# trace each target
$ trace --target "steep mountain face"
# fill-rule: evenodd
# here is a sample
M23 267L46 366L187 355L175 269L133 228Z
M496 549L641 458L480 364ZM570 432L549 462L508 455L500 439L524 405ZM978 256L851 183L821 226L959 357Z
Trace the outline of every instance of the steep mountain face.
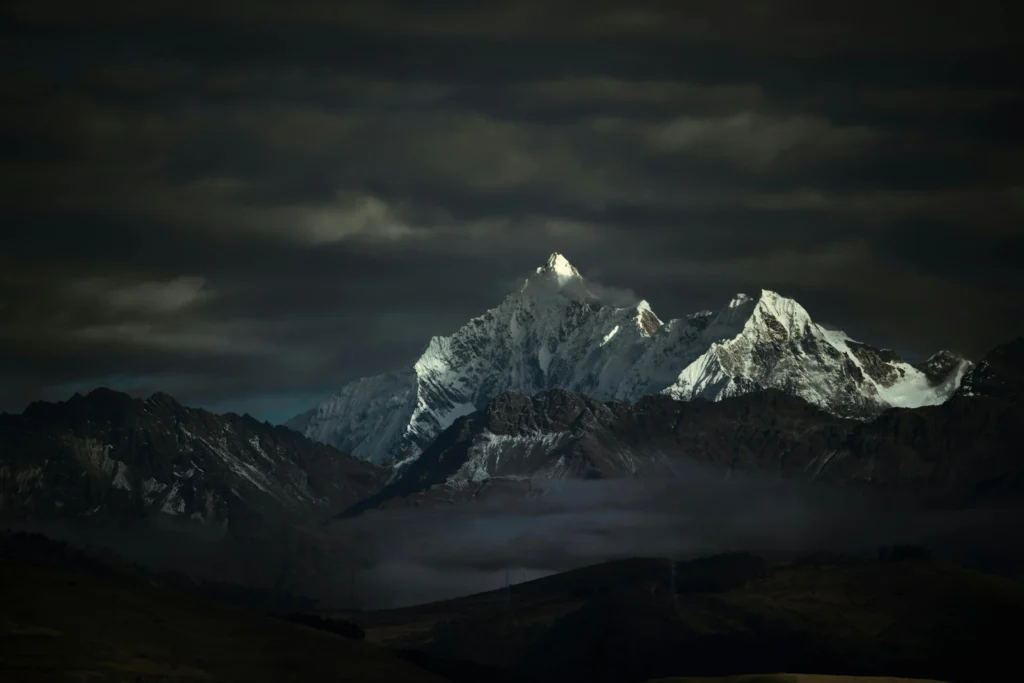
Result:
M531 397L508 392L491 401L482 412L458 420L381 492L348 510L348 515L383 506L457 501L497 491L529 492L531 478L606 478L677 473L689 460L709 464L723 471L758 472L837 483L926 493L945 498L1013 496L1024 490L1024 464L1019 447L1024 438L1024 405L1002 377L1017 376L1024 363L1012 345L994 350L970 377L975 390L991 383L994 395L958 395L942 405L891 409L869 422L836 416L795 396L773 389L731 397L718 402L699 400L684 403L664 394L645 397L634 403L606 403L564 390L549 390Z
M839 443L845 420L820 411L803 401L774 390L712 402L701 400L685 403L664 395L646 396L635 404L602 402L567 390L553 389L530 397L510 392L493 399L482 412L458 420L380 492L345 512L350 516L373 508L424 502L457 502L499 490L522 494L529 493L531 479L597 479L630 476L655 476L672 473L686 456L751 470L794 467ZM804 446L796 456L790 452L794 434L801 434Z
M605 401L635 401L644 396L661 393L680 400L724 398L774 388L803 399L838 416L869 418L892 406L910 407L940 404L954 392L971 364L944 351L918 368L903 361L897 354L855 342L843 333L818 326L798 303L765 289L756 298L738 294L721 312L705 311L663 324L646 301L623 308L602 300L564 257L556 253L499 306L472 320L450 337L434 337L413 367L402 372L357 380L310 412L297 417L287 425L311 437L375 463L409 464L454 420L484 408L492 398L509 391L529 396L557 387Z
M371 494L384 483L386 473L372 465L305 438L291 430L266 424L247 416L213 414L182 406L166 394L155 394L145 401L102 388L83 396L77 394L65 403L34 403L20 415L0 415L0 513L9 517L38 520L87 518L129 520L157 513L224 528L262 517L283 520L327 515Z

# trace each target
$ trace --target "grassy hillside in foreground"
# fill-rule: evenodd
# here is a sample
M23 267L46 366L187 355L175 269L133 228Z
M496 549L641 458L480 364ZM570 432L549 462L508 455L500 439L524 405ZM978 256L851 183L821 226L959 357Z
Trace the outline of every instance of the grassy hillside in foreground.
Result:
M715 683L894 683L911 678L961 682L1001 682L1016 656L1016 626L1024 616L1024 585L919 556L902 554L878 559L825 558L774 567L751 555L737 554L677 564L675 600L667 586L671 568L666 560L630 560L603 564L457 600L386 612L345 615L365 628L372 645L210 601L152 574L90 560L72 552L54 553L50 543L0 544L0 680L13 682L74 681L186 682L191 681L323 681L553 683L641 683L655 679ZM877 678L756 673L800 670L883 677Z
M440 683L443 679L410 665L383 648L207 601L172 588L121 577L20 563L0 556L0 680L9 683L39 683L53 681L139 682L143 683L236 681L248 683L275 682Z
M883 677L859 677L820 675L796 674L773 674L769 675L749 675L713 678L681 678L659 679L648 683L941 683L941 682L923 679L914 679Z
M629 683L673 676L724 676L776 671L813 671L852 675L896 676L951 681L1000 681L1017 656L1016 625L1024 622L1024 584L924 557L874 558L827 558L771 568L740 555L678 565L678 600L668 591L669 563L663 560L638 560L610 563L514 586L508 593L497 591L441 603L377 613L345 615L365 629L369 640L397 647L416 647L439 657L465 659L518 671L546 683Z

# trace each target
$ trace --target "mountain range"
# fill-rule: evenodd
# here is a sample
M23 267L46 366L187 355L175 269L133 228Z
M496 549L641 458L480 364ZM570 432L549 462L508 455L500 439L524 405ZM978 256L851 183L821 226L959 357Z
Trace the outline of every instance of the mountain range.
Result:
M247 415L219 415L181 405L170 396L158 393L144 399L101 388L59 403L33 403L20 415L0 414L0 526L38 532L87 548L107 548L147 567L184 574L196 580L247 590L263 591L286 603L298 597L342 600L346 594L337 574L349 563L348 552L316 535L317 524L381 490L391 472L310 440L288 428L259 421Z
M950 502L991 502L1012 499L1024 491L1024 461L1019 454L1024 438L1024 404L1020 401L1024 363L1024 339L994 349L964 380L965 386L943 405L889 409L870 422L838 416L774 388L713 401L700 399L684 402L663 394L645 397L634 403L601 401L559 388L530 396L507 392L490 401L484 410L458 420L379 492L346 511L348 516L378 507L443 504L500 493L530 494L533 480L679 475L694 462L708 465L723 473L754 473L922 495Z
M606 301L565 257L555 253L498 306L475 318L450 336L434 337L413 365L403 371L355 380L315 408L288 421L288 427L376 464L408 465L456 420L486 407L489 401L508 391L530 396L549 389L564 389L601 401L633 402L657 393L682 402L702 398L713 401L775 388L842 418L869 419L892 407L909 408L942 404L956 391L972 363L948 351L940 351L921 364L908 364L896 352L857 342L844 333L815 323L801 304L766 289L755 296L737 294L725 308L663 322L645 300L625 308Z
M434 337L411 370L355 381L318 408L283 427L235 414L219 415L182 405L164 393L141 399L103 388L56 403L34 402L20 415L0 414L0 521L132 527L124 547L140 547L139 534L177 568L258 588L337 591L337 568L350 562L348 547L325 542L323 521L376 509L533 495L536 480L676 476L695 463L729 475L745 472L971 502L1011 500L1024 492L1024 466L1018 445L1024 441L1024 338L996 348L975 364L944 351L917 365L815 323L799 304L765 289L756 297L738 296L725 308L663 323L644 301L627 308L606 303L570 263L556 253L498 307L471 321L450 337ZM219 541L199 548L198 535L166 534L168 525Z
M183 406L164 393L141 400L109 389L98 389L60 403L35 402L19 415L0 414L0 512L28 519L80 518L137 519L156 513L226 529L259 518L279 520L298 519L339 511L376 491L386 480L385 470L309 440L287 428L263 423L249 416L219 415Z

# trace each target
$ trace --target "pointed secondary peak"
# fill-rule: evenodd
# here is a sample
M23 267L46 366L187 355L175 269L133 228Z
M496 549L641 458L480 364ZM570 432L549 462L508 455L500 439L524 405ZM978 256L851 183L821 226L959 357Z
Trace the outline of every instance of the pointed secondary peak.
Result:
M801 334L807 326L812 325L812 320L808 312L796 301L781 295L771 290L763 289L755 308L755 316L763 322L776 328L776 332L784 332L788 335ZM781 324L781 330L776 327Z
M647 300L642 300L636 304L635 309L637 312L638 318L642 318L655 321L656 326L660 326L664 323L655 313Z
M537 272L541 274L545 272L555 274L561 280L572 278L580 278L582 277L578 270L560 253L554 251L549 258L545 266L538 268Z
M771 290L763 289L754 297L743 293L736 294L729 303L728 307L719 312L712 321L714 326L742 326L750 324L757 326L767 325L778 332L788 335L798 332L811 323L810 317L800 304Z
M652 335L664 324L653 311L649 304L646 300L642 300L636 305L637 314L636 321L641 330L648 336Z

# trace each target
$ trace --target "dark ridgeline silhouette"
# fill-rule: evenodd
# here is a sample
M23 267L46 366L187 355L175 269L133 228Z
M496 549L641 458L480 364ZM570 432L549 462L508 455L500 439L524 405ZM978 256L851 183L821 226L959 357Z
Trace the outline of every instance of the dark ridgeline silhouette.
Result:
M452 601L450 613L435 603L429 611L436 625L422 647L433 657L468 660L517 672L539 683L640 682L669 676L720 676L799 670L838 675L886 676L992 682L1004 680L997 672L1013 661L1011 625L1024 617L1024 589L1017 583L931 559L914 546L899 546L856 557L820 553L801 561L772 563L749 553L733 553L692 560L663 559L617 561L540 579L525 585ZM876 625L880 622L901 624L886 631L880 648ZM411 624L424 617L414 608L407 609Z
M881 548L878 554L880 560L897 562L904 561L924 560L932 558L932 554L927 548L916 545L898 545Z
M343 620L326 618L311 614L298 613L273 615L285 620L304 625L314 629L330 632L354 640L364 640L366 635L364 630L356 624Z

